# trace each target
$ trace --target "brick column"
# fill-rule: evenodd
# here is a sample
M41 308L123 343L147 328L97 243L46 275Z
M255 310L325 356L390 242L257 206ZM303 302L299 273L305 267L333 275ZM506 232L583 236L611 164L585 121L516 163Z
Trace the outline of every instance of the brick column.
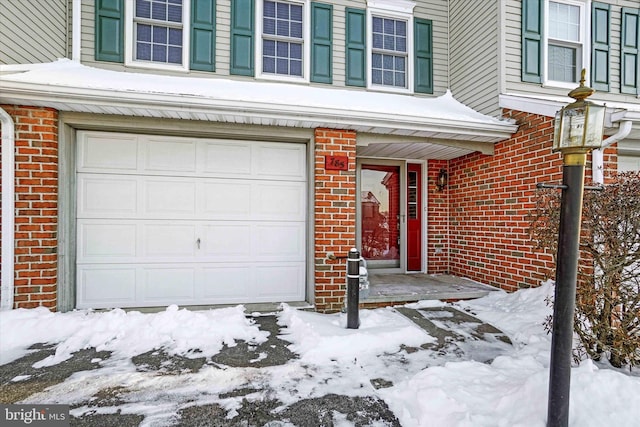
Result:
M44 306L55 310L57 301L57 233L58 213L57 209L58 179L58 111L48 108L13 106L2 106L14 119L16 136L15 179L16 216L15 221L15 272L14 307L30 308L38 306Z
M340 310L343 303L346 285L346 254L355 246L356 214L356 133L351 131L319 128L315 130L315 197L314 201L315 221L314 239L315 303L317 310L323 312L334 312ZM348 160L348 170L325 170L325 156L346 156ZM332 252L338 259L327 259Z
M428 274L448 273L449 269L449 231L450 223L449 200L448 187L441 192L437 188L438 175L441 169L448 170L448 162L443 160L429 160L427 170L427 192L428 196L427 209L428 235L427 250L427 270Z

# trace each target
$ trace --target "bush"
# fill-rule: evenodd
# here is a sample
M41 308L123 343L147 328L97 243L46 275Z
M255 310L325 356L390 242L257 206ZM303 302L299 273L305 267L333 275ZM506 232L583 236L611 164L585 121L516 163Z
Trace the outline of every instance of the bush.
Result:
M574 329L580 340L580 346L573 351L576 361L588 356L595 360L606 360L615 367L640 367L640 172L631 172L618 175L614 182L605 186L602 191L585 190L583 210ZM555 256L557 252L557 245L561 191L539 190L535 209L530 218L530 234L538 249L547 250Z

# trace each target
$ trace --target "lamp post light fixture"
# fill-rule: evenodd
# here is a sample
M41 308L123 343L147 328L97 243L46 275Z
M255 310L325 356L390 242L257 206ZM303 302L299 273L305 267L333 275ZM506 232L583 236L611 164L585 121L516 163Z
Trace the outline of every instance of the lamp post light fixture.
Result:
M556 114L553 147L553 151L560 151L563 156L563 178L558 244L556 260L556 273L550 367L547 427L566 427L568 423L573 332L580 234L586 157L589 151L601 147L604 128L605 107L594 104L585 99L596 91L585 86L585 69L581 75L580 86L568 94L576 101L564 107Z

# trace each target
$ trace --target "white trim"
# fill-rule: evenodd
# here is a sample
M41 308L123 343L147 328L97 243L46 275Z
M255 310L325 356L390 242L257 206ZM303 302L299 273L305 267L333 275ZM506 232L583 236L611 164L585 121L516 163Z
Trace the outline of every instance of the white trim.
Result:
M81 4L81 0L73 0L72 9L72 60L77 61L81 61L81 10L82 6Z
M368 1L366 15L366 62L367 66L366 75L366 84L367 89L386 92L405 93L413 93L414 87L414 39L413 28L414 24L413 15L413 7L416 3L404 1L400 1L398 5L385 1ZM377 17L386 17L398 20L405 20L407 24L407 39L406 43L407 51L407 59L405 79L406 86L404 88L398 87L374 84L372 82L372 60L373 42L372 38L373 28L373 24L372 20L374 15ZM398 7L404 4L414 4L410 7Z
M14 124L12 118L4 109L0 108L0 121L2 126L2 210L1 229L2 233L1 252L2 258L0 310L9 310L13 309L14 301L14 273L15 267L14 263L15 225L15 144Z
M124 16L125 24L125 34L124 38L125 54L125 66L137 67L147 69L182 71L186 72L189 71L190 55L190 1L184 0L182 4L182 10L183 14L182 19L183 44L182 49L182 65L177 65L148 61L143 61L135 60L133 56L135 39L134 34L134 0L125 0L125 12Z
M254 50L256 69L256 78L260 79L278 81L301 82L307 83L310 81L311 41L311 11L310 0L272 0L278 2L301 4L303 7L303 37L302 41L303 47L303 59L302 77L291 76L269 73L263 73L262 52L263 28L263 6L264 0L260 0L255 2L255 26L256 42L254 46Z
M499 94L499 106L503 108L526 112L528 113L537 114L553 118L558 110L570 102L558 99L559 100L542 99L538 97L531 97L523 95L511 94Z
M575 88L580 72L583 68L587 70L586 80L589 81L590 56L590 51L589 47L590 43L590 15L587 11L587 3L573 0L545 0L543 7L543 32L542 55L542 82L543 86L572 89ZM576 82L570 82L556 81L548 79L548 59L549 31L548 25L549 21L549 1L557 3L565 4L578 7L580 11L580 23L579 40L576 42L559 42L560 45L576 47L578 52L579 61L576 65Z

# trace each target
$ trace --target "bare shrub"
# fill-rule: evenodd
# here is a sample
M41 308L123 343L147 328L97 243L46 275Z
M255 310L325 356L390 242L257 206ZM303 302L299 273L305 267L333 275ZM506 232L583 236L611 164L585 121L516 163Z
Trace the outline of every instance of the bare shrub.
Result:
M614 367L640 367L640 172L630 172L618 175L614 182L605 186L602 191L585 191L583 209L574 328L580 340L581 346L573 351L577 361L587 355L595 360L606 360ZM530 216L530 234L537 248L551 253L556 259L561 192L552 190L540 190L536 202L536 208Z

